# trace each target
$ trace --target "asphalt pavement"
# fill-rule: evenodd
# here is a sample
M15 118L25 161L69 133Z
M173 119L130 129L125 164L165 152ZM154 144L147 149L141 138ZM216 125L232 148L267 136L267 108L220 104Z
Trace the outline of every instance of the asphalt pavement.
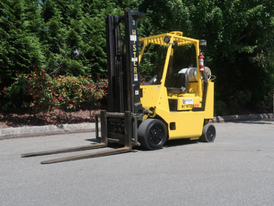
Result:
M158 205L209 205L213 206L226 205L274 205L274 119L265 120L219 123L214 123L217 131L217 136L214 143L191 142L182 140L168 141L162 150L147 151L136 148L131 153L46 165L39 164L44 160L72 155L72 153L26 158L20 158L22 153L92 144L96 141L94 132L57 135L27 138L6 139L0 141L0 206L31 206L94 205ZM87 151L73 153L79 154L87 153Z

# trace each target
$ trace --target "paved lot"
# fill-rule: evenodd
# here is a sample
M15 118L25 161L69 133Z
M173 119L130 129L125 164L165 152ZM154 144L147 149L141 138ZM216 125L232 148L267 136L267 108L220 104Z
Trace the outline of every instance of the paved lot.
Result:
M90 144L94 142L94 133L85 133L3 140L0 141L0 206L25 205L29 206L46 205L158 205L267 205L273 205L274 201L274 120L236 123L216 123L217 137L214 143L202 143L181 141L169 142L163 150L150 151L134 150L134 152L112 156L47 165L41 165L40 161L58 157L68 156L68 154L27 158L21 158L20 154L29 152ZM87 153L85 152L78 152L73 154Z

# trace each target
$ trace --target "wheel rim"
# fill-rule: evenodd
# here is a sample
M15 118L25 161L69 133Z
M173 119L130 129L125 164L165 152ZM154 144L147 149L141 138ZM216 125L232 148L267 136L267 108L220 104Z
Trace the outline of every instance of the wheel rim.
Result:
M153 146L157 146L161 144L164 138L164 132L162 128L160 127L162 126L157 125L153 125L150 130L149 133L149 141Z
M207 137L209 141L211 141L215 139L215 128L211 126L210 126L207 131Z

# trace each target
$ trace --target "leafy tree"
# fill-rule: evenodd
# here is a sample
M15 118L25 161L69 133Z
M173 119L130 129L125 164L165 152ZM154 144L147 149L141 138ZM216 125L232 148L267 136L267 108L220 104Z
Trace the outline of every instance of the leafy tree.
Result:
M41 37L44 47L44 51L47 57L46 68L53 74L86 75L91 74L93 79L95 79L99 76L103 77L107 74L105 27L105 16L110 15L122 15L124 8L137 1L115 1L87 0L79 1L47 0L41 2L42 12L42 16L45 21L44 28Z
M83 38L85 34L82 18L83 14L81 1L65 1L61 0L55 1L51 0L41 1L42 12L41 14L44 20L43 29L40 34L41 42L43 42L44 52L47 58L46 67L49 71L49 73L57 75L58 74L74 75L76 76L80 74L83 75L87 75L89 71L89 66L85 62L84 56L85 52L83 48L84 44Z
M83 0L83 24L86 34L84 37L84 42L85 58L86 62L88 62L90 66L90 73L92 76L97 78L97 76L104 77L107 73L106 35L105 17L108 15L116 16L124 14L125 9L133 8L137 7L137 0L128 0L124 1L120 0L111 0L106 1L96 0ZM124 36L123 32L121 36Z
M213 74L217 75L215 94L217 102L225 102L228 106L238 91L243 91L251 95L251 101L254 105L261 101L266 101L274 86L274 63L272 59L274 44L273 36L274 32L274 9L273 1L265 0L165 0L82 0L69 1L61 0L0 0L0 76L1 80L0 89L11 84L16 73L28 74L33 66L48 69L49 74L60 75L90 75L94 81L98 77L104 77L107 73L105 29L105 15L123 15L125 9L133 8L146 14L145 18L139 19L139 36L144 37L172 31L182 31L184 35L197 39L206 39L208 43L205 54L206 65L210 67ZM148 76L162 68L166 52L165 48L150 45L142 61L141 73ZM183 62L188 65L196 60L189 58L194 52L194 47L176 48L174 59L175 67L180 68ZM264 102L260 105L263 105L268 105Z
M273 88L273 62L271 57L273 53L273 40L272 35L274 31L274 13L272 1L264 0L259 1L255 0L226 0L222 1L214 0L198 0L190 1L184 0L180 1L174 0L142 0L139 6L139 11L146 12L146 17L141 23L141 29L142 35L146 36L178 30L183 32L185 36L187 36L198 39L206 39L208 43L205 62L211 68L213 73L217 76L215 91L217 99L227 102L231 99L237 90L242 90L251 91L253 103L264 97L271 87ZM177 60L185 57L189 57L189 50L187 49L177 56ZM150 64L157 64L158 60Z
M41 68L45 59L43 54L41 50L41 46L39 40L35 34L38 30L38 28L41 24L40 11L37 5L39 1L21 0L2 0L0 3L0 76L2 80L2 85L0 87L3 88L3 85L7 85L11 84L13 78L17 72L27 73L32 69L32 65L36 65Z

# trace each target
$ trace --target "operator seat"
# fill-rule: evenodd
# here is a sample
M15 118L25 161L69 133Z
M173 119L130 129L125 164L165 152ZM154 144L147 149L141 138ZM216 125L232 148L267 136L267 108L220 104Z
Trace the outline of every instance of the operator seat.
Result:
M175 73L169 78L166 84L167 91L176 94L183 93L187 93L188 89L188 84L189 80L188 79L188 74L184 73Z

